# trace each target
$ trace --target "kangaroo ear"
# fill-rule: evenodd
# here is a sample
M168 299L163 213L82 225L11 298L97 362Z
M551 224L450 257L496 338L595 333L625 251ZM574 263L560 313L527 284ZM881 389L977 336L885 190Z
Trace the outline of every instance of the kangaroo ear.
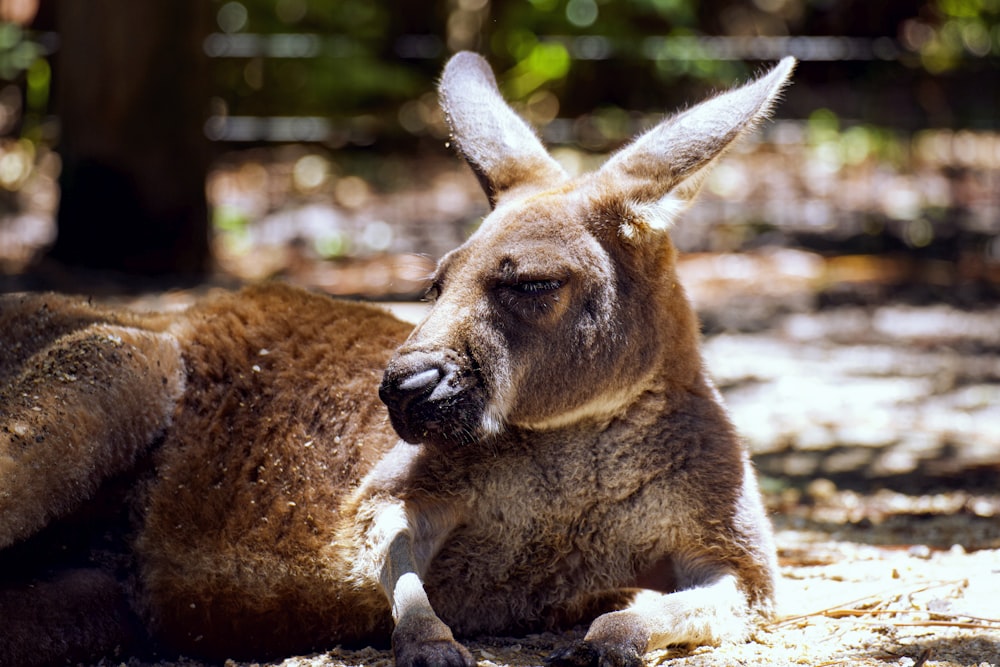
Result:
M667 229L695 197L711 163L739 138L752 130L766 118L787 82L795 64L794 58L786 57L769 72L756 80L706 101L688 110L668 118L613 156L599 171L603 186L609 190L609 194L626 207L628 221L620 231L626 236L631 236L643 226L654 229Z
M501 97L493 73L484 59L471 52L458 52L445 66L439 88L441 103L458 150L474 171L493 207L505 193L525 185L551 185L566 179L566 174L559 164L549 155L527 123L514 112Z

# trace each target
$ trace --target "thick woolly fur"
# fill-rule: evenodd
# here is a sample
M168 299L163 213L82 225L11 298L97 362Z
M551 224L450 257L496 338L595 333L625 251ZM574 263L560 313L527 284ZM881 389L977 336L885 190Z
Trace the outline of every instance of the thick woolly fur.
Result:
M131 315L97 310L51 295L8 297L1 302L5 360L5 386L0 405L0 543L5 547L73 509L93 495L101 481L133 466L145 454L155 473L128 497L140 517L128 536L135 563L133 605L159 645L206 655L273 655L373 635L388 610L383 600L371 614L360 613L341 593L349 585L341 573L348 567L327 554L338 526L340 503L396 439L375 396L384 366L411 328L377 308L335 301L278 284L209 299L172 317ZM27 628L23 652L27 661L43 628ZM3 644L18 640L9 633L0 640L0 665L15 649ZM24 614L10 598L0 603L14 617Z
M0 637L0 664L100 657L120 645L211 657L266 658L351 643L392 642L397 664L471 665L474 661L454 636L513 633L591 622L586 638L554 654L554 665L640 664L642 652L658 646L741 641L772 608L775 553L751 465L700 360L697 322L675 272L675 251L665 228L694 195L706 167L767 113L792 68L788 60L755 82L695 107L636 140L595 173L570 179L500 97L488 66L467 52L452 59L442 78L442 98L459 149L479 176L494 208L471 240L442 259L434 279L435 306L415 330L372 306L342 302L276 284L211 296L183 312L153 316L103 309L51 294L0 299L0 563L0 617L16 619ZM54 556L38 567L25 555L56 544L109 494L122 504L100 541L84 540L71 563ZM73 606L90 610L88 626L73 625Z

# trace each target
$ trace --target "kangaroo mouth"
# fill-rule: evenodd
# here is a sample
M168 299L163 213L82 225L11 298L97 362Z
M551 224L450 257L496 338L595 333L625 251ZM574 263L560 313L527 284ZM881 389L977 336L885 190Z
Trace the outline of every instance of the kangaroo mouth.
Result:
M485 392L477 374L448 358L437 360L426 354L415 353L395 358L386 370L379 391L380 398L387 407L392 427L405 442L447 448L470 445L480 439L486 403Z

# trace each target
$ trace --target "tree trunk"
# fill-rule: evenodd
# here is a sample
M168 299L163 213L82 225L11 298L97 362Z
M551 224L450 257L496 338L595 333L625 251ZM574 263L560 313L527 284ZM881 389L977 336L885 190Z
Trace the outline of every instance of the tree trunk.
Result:
M61 124L61 199L57 218L58 236L49 256L66 264L138 274L201 274L209 266L208 213L205 192L208 152L203 126L207 97L207 64L201 45L208 28L210 3L200 0L59 0L56 12L60 41L56 73L56 101Z

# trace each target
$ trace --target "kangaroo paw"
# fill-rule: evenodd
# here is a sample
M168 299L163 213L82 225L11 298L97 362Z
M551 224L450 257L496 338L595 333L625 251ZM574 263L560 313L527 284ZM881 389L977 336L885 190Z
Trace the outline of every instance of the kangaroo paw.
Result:
M401 621L393 633L392 642L394 658L396 667L473 667L477 664L469 651L454 639L450 629L434 616L412 616Z
M632 647L588 640L580 640L567 647L558 650L547 657L544 662L550 667L641 667L643 663L642 656Z

